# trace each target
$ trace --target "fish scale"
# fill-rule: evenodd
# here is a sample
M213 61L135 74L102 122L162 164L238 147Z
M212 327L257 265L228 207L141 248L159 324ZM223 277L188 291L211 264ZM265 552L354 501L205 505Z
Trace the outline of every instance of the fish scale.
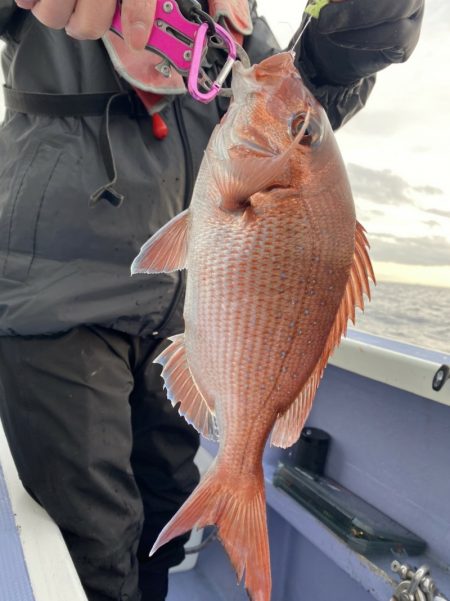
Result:
M131 271L151 273L188 268L184 313L186 333L172 338L172 344L158 357L169 398L178 411L206 437L220 440L218 455L194 492L161 532L151 552L191 528L214 524L239 578L244 578L251 601L269 601L271 585L262 456L269 434L272 444L285 448L296 441L308 415L327 360L346 330L347 319L354 319L354 305L363 306L363 294L369 294L369 278L374 280L364 230L356 221L353 201L343 162L325 113L303 84L289 53L278 54L247 70L236 64L233 75L233 99L228 112L214 132L200 169L189 210L174 218L147 242L134 262Z
M215 357L217 365L212 371L219 374L221 367L241 361L243 357L253 356L252 366L258 365L266 356L265 367L268 374L268 363L274 360L267 352L265 348L261 348L262 353L254 353L254 341L269 341L275 337L280 339L274 347L286 346L287 333L283 323L276 319L274 313L278 316L285 314L285 304L290 300L278 299L282 302L274 302L279 291L279 285L273 285L279 278L281 260L279 256L273 273L274 263L268 253L262 259L255 253L255 268L261 261L268 264L268 269L263 272L261 279L255 282L252 268L248 269L241 249L243 244L256 245L251 243L252 237L250 232L229 244L229 240L224 240L223 250L217 248L217 243L213 248L221 266L221 278L212 273L209 281L213 292L205 291L206 299L199 292L194 306L186 305L185 313L188 320L192 310L199 313L191 320L203 322L209 330L204 339L210 341L222 341L222 346L214 342L212 347L217 349ZM234 398L247 383L257 381L250 366L237 372L231 381L228 372L224 374L226 380L232 384L231 390L226 388L226 382L222 382L220 387L225 397ZM259 315L269 314L273 316L265 321L264 331L255 337L256 326L250 331L249 326L255 303L260 307ZM228 312L223 310L217 299L227 299L231 293L235 303L237 298L241 305L241 309L237 315L232 304L225 300L225 306L229 308ZM292 256L292 265L283 264L283 270L292 274L296 279L295 256ZM215 332L222 330L222 323L235 325L233 331L228 331L223 338ZM197 345L190 350L195 356L207 356L208 352ZM267 236L268 246L273 248L277 233L273 231L271 236ZM266 237L266 231L256 231L258 237ZM205 264L198 264L199 271L206 268ZM191 281L194 286L197 280L193 273ZM200 253L207 264L207 254ZM293 295L301 293L298 286ZM211 248L207 239L205 248ZM235 268L230 270L230 264L234 264ZM246 303L246 299L251 299L251 303ZM202 307L206 307L206 312L202 312ZM192 212L195 216L195 206ZM227 256L222 259L222 253ZM226 356L231 352L231 358ZM228 251L231 247L233 254Z

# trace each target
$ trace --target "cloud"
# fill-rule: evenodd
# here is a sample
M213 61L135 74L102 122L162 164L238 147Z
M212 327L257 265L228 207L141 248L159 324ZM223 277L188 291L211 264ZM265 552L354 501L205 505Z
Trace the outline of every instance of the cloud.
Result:
M450 218L450 211L435 209L426 209L425 212L428 213L442 217L446 218Z
M370 234L371 254L372 260L392 262L408 265L435 266L450 266L450 242L442 236L414 237L408 237L402 238L389 234Z
M429 185L425 185L423 186L417 186L413 188L415 190L422 193L429 195L439 195L443 194L443 190L439 188Z
M353 192L355 197L362 197L383 204L397 205L401 203L411 204L414 200L410 195L412 188L404 179L388 170L377 170L350 163L347 168Z
M350 126L346 126L347 131L356 137L360 136L381 138L385 139L391 136L397 135L402 132L405 126L414 116L414 108L403 107L401 116L398 111L390 107L386 108L384 106L373 107L369 110L360 112L355 119L352 119Z
M377 170L352 163L348 163L347 170L351 184L353 193L356 198L363 198L381 204L391 205L408 204L416 204L417 194L432 196L443 194L443 190L431 185L412 186L400 176L387 169L383 170Z
M436 29L440 30L448 36L448 24L450 20L450 7L447 2L444 2L436 0L429 0L430 10L426 10L426 21Z
M428 220L423 222L424 224L430 227L434 227L442 225L439 222L435 220Z

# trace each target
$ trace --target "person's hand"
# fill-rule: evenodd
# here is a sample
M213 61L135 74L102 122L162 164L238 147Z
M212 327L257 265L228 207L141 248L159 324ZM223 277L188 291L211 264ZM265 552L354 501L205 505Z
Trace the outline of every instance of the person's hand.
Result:
M424 0L332 0L332 2L321 9L318 20L313 18L305 33L304 47L319 77L330 83L346 85L373 74L391 64L407 61L418 41L424 8Z
M16 4L21 8L31 10L37 19L50 28L59 29L64 28L69 35L77 39L98 39L109 29L116 7L116 0L16 0ZM136 50L140 50L144 48L149 36L150 31L153 24L156 0L122 0L122 25L124 38L130 47Z

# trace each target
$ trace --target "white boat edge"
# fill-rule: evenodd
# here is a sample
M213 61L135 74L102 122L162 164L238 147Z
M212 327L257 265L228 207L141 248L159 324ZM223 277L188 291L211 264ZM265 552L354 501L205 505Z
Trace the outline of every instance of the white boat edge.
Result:
M345 338L341 341L340 345L331 358L328 364L373 380L389 385L442 404L450 406L450 386L447 382L440 391L435 391L432 387L432 381L441 364L437 362L372 344L366 341L362 341L349 338ZM414 347L410 345L402 345L405 349ZM368 334L367 339L374 338ZM430 355L435 354L430 351Z

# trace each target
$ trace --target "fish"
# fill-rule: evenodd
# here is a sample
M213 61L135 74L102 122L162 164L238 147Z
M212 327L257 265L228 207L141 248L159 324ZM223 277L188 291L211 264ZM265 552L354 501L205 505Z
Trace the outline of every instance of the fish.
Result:
M291 52L282 52L248 68L237 62L233 68L231 105L211 136L199 170L190 206L155 233L144 245L132 265L132 273L156 273L187 269L184 315L185 332L171 338L171 344L157 357L168 398L178 410L205 438L219 442L217 456L193 493L159 534L151 553L183 532L213 524L240 581L244 580L251 601L270 601L271 577L262 458L267 439L276 447L287 448L299 438L328 359L346 331L348 320L355 321L355 306L364 309L365 296L370 299L370 280L375 281L365 229L356 220L354 203L343 160L324 109L303 83Z

